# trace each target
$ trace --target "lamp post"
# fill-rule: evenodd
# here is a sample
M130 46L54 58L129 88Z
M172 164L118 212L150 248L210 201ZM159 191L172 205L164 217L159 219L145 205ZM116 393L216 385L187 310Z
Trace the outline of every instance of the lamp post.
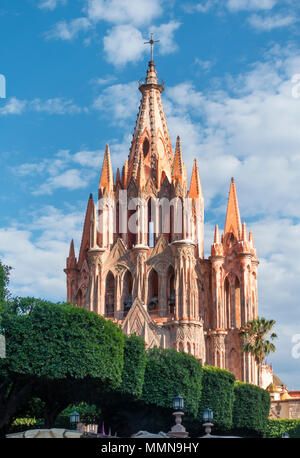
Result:
M178 394L173 400L173 407L174 411L173 415L175 416L175 424L171 429L168 434L172 437L175 438L184 438L188 437L188 432L187 432L182 424L182 417L184 414L183 409L184 411L184 399Z
M70 418L70 422L71 428L72 426L75 430L77 427L77 425L80 421L80 417L79 413L75 410L70 414L69 420Z
M203 416L203 422L204 420L203 426L205 429L205 433L206 433L204 437L212 437L211 434L212 427L214 426L212 422L213 420L213 412L210 408L206 408L204 411Z

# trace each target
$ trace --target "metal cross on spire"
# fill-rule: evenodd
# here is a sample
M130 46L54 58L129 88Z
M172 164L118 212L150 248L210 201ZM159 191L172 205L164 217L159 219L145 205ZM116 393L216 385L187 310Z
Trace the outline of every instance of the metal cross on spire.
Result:
M150 44L151 48L151 61L153 61L153 53L154 43L157 43L161 40L153 40L153 35L155 34L151 33L150 34L151 36L149 41L148 42L144 42L144 44Z

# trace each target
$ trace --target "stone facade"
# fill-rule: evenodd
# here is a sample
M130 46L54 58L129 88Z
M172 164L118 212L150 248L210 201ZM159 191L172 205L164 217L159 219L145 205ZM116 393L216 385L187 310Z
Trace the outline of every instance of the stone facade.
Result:
M257 384L257 367L253 357L241 351L242 344L239 332L244 323L257 316L257 272L258 262L252 233L247 234L246 224L241 223L235 184L231 179L224 233L220 236L217 225L209 259L204 259L204 202L198 164L195 159L189 187L179 136L173 153L161 99L162 85L158 80L154 64L150 60L145 81L140 82L139 88L142 97L129 154L121 173L118 169L114 180L108 145L105 152L98 193L99 201L97 207L91 194L88 202L79 256L77 260L72 240L65 270L67 277L67 299L74 304L88 309L120 324L126 334L136 333L144 338L148 347L158 346L172 348L192 354L206 364L228 369L240 380ZM171 203L166 214L163 205L167 202ZM135 205L129 204L134 199ZM131 231L132 224L136 230Z

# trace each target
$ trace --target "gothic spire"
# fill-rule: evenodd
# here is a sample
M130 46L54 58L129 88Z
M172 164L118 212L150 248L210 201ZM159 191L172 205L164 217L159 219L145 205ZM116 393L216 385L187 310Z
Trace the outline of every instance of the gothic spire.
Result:
M184 172L184 166L182 157L181 146L180 138L181 137L177 136L175 153L174 160L172 176L172 179L176 182L174 183L180 182L182 183Z
M69 255L67 259L67 268L76 268L77 264L77 261L75 255L74 242L72 238L70 245L69 254Z
M237 240L240 240L242 229L241 221L236 190L236 189L233 177L231 180L228 202L227 211L225 225L225 234L230 233L230 232L234 234Z
M192 198L196 198L203 197L201 182L198 164L196 159L194 159L194 163L192 173L189 192L189 197Z
M103 194L104 190L107 190L107 192L113 191L113 173L110 156L110 152L108 144L106 146L102 169L99 186L99 192L101 191Z
M146 78L139 82L139 89L142 94L138 115L131 145L128 162L128 183L131 178L136 176L139 163L140 153L142 151L144 159L146 180L150 177L156 182L156 177L161 175L163 171L171 181L171 171L173 159L173 154L167 125L161 98L161 94L164 89L163 84L158 80L154 62L151 60L148 66ZM158 157L160 170L157 170Z
M126 158L125 163L124 167L123 165L122 171L121 182L123 189L126 189L127 185L128 171L128 161Z

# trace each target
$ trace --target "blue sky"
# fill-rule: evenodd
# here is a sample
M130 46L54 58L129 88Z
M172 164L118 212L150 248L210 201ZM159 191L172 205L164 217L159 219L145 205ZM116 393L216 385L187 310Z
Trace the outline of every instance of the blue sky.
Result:
M252 231L260 260L259 275L259 315L276 319L278 336L277 353L269 358L279 376L292 388L300 388L300 360L292 357L292 337L300 333L300 205L300 101L297 83L300 79L299 32L300 9L297 0L208 0L199 2L163 0L0 0L0 74L5 75L7 86L6 99L0 99L0 149L1 185L0 258L13 267L11 286L14 294L39 296L55 300L65 300L65 280L63 270L70 240L73 236L78 251L86 203L90 192L96 193L105 144L110 144L114 169L122 164L127 156L139 102L138 79L144 77L149 56L149 48L143 44L152 30L160 41L154 52L158 75L166 82L163 100L172 141L181 135L184 158L190 172L194 156L198 159L206 206L205 247L208 256L215 223L223 229L230 177L235 176L242 219Z

